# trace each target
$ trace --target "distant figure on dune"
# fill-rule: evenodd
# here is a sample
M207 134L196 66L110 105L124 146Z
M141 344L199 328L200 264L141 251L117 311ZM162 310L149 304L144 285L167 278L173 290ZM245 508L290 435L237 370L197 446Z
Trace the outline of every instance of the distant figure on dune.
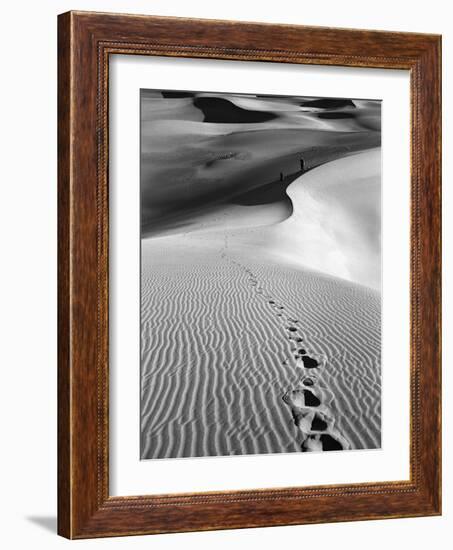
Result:
M283 181L284 177L282 172L280 172L280 181Z
M301 157L300 162L301 171L304 172L305 168L304 163L304 159L302 158Z

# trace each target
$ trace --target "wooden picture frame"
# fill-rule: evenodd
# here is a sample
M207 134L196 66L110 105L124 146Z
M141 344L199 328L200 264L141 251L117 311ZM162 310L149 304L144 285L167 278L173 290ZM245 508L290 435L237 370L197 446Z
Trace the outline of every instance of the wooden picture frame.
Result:
M236 528L437 515L441 514L441 378L440 373L441 231L441 88L440 79L441 39L437 35L325 28L80 12L60 14L58 24L58 247L59 263L58 286L58 533L68 538L81 538ZM410 70L411 104L411 147L410 404L410 477L408 481L241 491L113 497L109 495L109 388L108 335L109 318L108 253L108 106L109 58L110 54L207 58Z

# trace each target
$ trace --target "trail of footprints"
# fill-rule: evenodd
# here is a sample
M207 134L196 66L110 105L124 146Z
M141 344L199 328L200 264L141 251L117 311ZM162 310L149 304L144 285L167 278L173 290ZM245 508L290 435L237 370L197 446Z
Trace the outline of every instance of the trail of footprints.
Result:
M308 347L304 340L299 324L299 320L287 315L284 306L266 292L252 271L227 255L228 241L226 236L222 256L247 273L247 282L255 291L272 309L284 326L288 338L293 344L291 349L294 355L282 362L286 365L294 363L300 374L297 386L283 394L283 401L290 407L294 423L298 430L301 437L300 447L303 452L345 450L350 449L350 444L335 426L335 420L330 406L334 398L333 394L319 383L317 374L325 367L327 362L326 357L308 352Z

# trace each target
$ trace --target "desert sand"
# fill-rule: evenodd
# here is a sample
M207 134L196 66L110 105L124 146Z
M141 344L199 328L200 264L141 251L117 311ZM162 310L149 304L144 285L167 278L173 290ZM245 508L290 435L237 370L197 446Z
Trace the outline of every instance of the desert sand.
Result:
M159 103L144 102L144 179L142 198L141 443L141 459L380 448L380 360L381 356L380 227L380 142L375 105L307 99L236 97L228 107L203 94L171 97L171 93ZM179 159L164 170L167 148ZM157 177L160 186L147 185ZM161 132L157 141L156 124Z

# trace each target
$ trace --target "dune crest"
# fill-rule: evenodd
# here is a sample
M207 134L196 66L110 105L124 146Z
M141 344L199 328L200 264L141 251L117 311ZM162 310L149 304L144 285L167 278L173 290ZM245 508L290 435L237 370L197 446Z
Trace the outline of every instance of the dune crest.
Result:
M381 208L380 185L380 170L381 156L380 149L373 149L327 163L305 174L289 186L287 192L292 201L294 207L292 215L275 230L274 242L271 246L278 247L279 254L292 262L297 262L309 268L379 290L381 283L381 247L380 230Z

